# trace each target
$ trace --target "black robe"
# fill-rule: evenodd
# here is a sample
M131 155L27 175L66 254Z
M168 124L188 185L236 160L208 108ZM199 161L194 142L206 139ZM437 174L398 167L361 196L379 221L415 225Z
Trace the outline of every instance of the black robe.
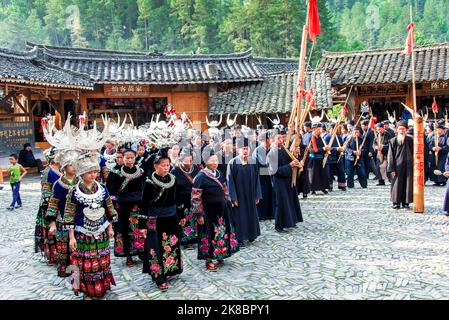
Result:
M430 166L429 168L430 180L436 183L443 184L447 183L447 178L442 175L436 176L433 171L437 169L444 173L445 170L445 165L449 150L448 139L445 135L438 137L438 146L442 149L438 153L438 162L436 165L436 158L435 151L432 150L433 147L435 147L435 142L433 134L432 137L429 141L429 160Z
M199 172L199 168L195 165L192 165L192 173L185 173L178 165L171 173L176 177L176 185L177 193L176 197L177 213L181 228L181 245L187 245L197 243L198 239L198 228L196 220L191 210L191 195L193 184L193 180Z
M258 168L260 184L261 188L262 198L257 206L259 218L261 220L274 219L274 210L275 212L274 201L275 203L273 188L270 175L269 175L267 162L266 157L269 150L267 150L261 145L256 148L253 153L253 158L255 158Z
M237 252L239 248L234 229L230 219L231 209L230 201L225 179L222 173L218 170L213 174L206 170L201 170L195 178L192 190L192 211L198 221L199 217L204 217L204 224L198 226L198 236L199 240L198 247L198 259L201 260L225 259Z
M269 171L272 177L273 189L275 193L275 227L278 229L293 227L299 222L303 221L301 210L296 188L292 186L292 169L290 165L291 159L285 149L282 147L281 149L275 148L271 148L267 156L267 160L269 165Z
M182 273L182 265L180 239L180 230L178 218L176 212L176 184L162 192L162 188L151 182L151 177L146 180L144 188L141 205L140 204L141 213L139 221L139 229L148 229L147 237L145 241L144 257L143 262L143 273L149 273L156 284L161 284L166 282L167 277ZM160 177L156 175L155 178L164 183L168 183L171 179L177 179L173 176Z
M395 204L409 204L413 202L413 138L407 135L406 134L403 144L399 145L397 141L397 137L391 139L389 143L388 157L387 172L390 174L395 171L397 176L392 177L391 186L391 201Z
M323 191L330 188L329 179L329 173L327 167L323 168L323 160L325 152L323 148L325 147L322 137L316 137L313 135L311 136L312 141L309 153L309 161L307 169L310 183L310 188L312 192L317 191ZM314 150L314 140L316 143L316 150Z
M144 239L141 235L138 228L139 207L142 197L143 188L146 177L145 172L139 168L142 172L140 176L128 181L121 173L122 168L125 173L130 174L136 173L138 167L134 166L131 168L124 166L119 166L118 168L111 171L108 176L106 186L111 196L115 197L115 204L118 214L118 220L113 224L114 232L114 255L117 257L129 257L142 254L144 247Z
M248 164L243 165L239 156L229 161L227 173L227 180L230 197L232 202L238 201L238 206L233 206L232 211L231 219L235 229L237 238L239 242L243 242L245 240L255 240L260 234L260 228L257 210L256 201L262 198L260 183L257 167L254 159L250 158L248 160Z

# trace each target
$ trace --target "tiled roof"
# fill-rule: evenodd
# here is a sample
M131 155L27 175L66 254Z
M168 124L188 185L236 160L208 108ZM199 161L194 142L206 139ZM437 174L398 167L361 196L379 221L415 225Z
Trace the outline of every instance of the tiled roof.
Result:
M56 47L51 46L37 45L40 58L52 64L65 69L87 74L97 83L127 83L170 84L208 83L258 81L262 81L262 75L252 58L251 51L229 54L170 55L159 53L137 52L129 52L89 49ZM37 46L28 42L29 47ZM217 73L212 72L216 66Z
M292 59L270 58L254 58L254 62L261 72L265 75L279 73L298 72L298 59Z
M297 72L289 72L285 73L273 74L265 76L263 82L241 85L224 92L220 92L210 101L209 110L209 114L241 114L286 113L291 112L297 80ZM306 79L306 89L314 88L316 103L319 109L323 108L327 109L332 107L332 101L331 80L328 74L322 71L318 71L314 73L308 73Z
M332 83L336 85L365 84L396 83L405 83L411 81L411 56L407 55L403 53L404 48L398 48L394 49L389 49L349 52L324 52L318 68L331 72L335 72L332 78ZM441 44L417 47L415 49L415 62L416 82L443 80L449 80L449 43L441 43Z
M82 89L88 89L93 90L93 85L88 76L65 70L37 59L37 48L27 52L21 52L5 49L0 49L0 82L27 84L32 85L42 85L52 87L58 87Z

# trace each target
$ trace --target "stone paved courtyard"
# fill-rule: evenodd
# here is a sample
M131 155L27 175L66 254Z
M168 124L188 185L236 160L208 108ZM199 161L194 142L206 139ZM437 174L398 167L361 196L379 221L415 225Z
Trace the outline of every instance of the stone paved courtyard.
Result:
M445 188L426 186L426 214L420 215L404 210L397 211L390 208L388 187L374 187L375 181L371 180L369 190L354 189L347 192L335 191L326 196L317 195L301 202L305 222L285 234L276 233L272 222L262 222L262 235L257 241L226 261L225 266L217 272L206 271L203 262L196 260L196 251L184 251L184 272L176 278L169 280L170 289L162 294L151 282L149 276L141 273L141 262L130 269L124 265L125 260L112 257L112 266L117 285L104 299L322 299L449 299L449 218L441 214L440 208ZM34 176L25 179L20 192L24 200L24 208L10 212L6 210L11 197L8 183L0 193L0 299L82 299L73 295L66 279L57 278L55 267L47 266L39 255L33 252L34 222L40 195L38 177Z

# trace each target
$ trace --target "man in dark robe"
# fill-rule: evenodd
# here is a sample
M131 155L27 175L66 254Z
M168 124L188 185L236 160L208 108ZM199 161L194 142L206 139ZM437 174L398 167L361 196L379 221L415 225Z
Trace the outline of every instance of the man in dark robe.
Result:
M362 123L362 130L364 131L362 139L366 137L364 145L366 147L367 151L365 155L363 155L366 175L367 179L369 178L369 173L372 172L374 173L375 177L378 181L381 179L378 168L376 164L376 154L373 145L375 138L375 134L372 128L369 127L369 120L364 120Z
M345 152L345 156L347 177L347 184L348 188L354 188L354 173L356 172L361 188L367 188L367 176L365 171L364 160L363 156L367 153L367 149L363 142L361 135L362 130L360 127L356 127L353 131L352 136L348 136L349 141L346 148Z
M259 218L261 220L274 219L274 194L270 176L268 171L267 154L270 148L270 139L266 133L261 133L258 138L259 146L253 151L252 157L256 160L256 164L258 168L260 184L261 186L262 198L257 206Z
M245 138L237 145L238 155L228 163L227 176L228 189L232 204L232 222L235 228L236 235L237 239L241 246L244 245L245 240L252 242L260 235L260 227L257 209L257 205L262 197L258 172L255 159L250 156L249 140Z
M313 123L313 133L311 137L311 146L309 150L309 162L307 167L311 191L313 195L317 191L321 191L325 194L328 193L327 189L330 189L328 172L328 168L323 168L323 161L324 155L326 151L330 151L331 147L326 146L323 137L321 136L322 132L322 123Z
M382 122L384 129L391 137L394 137L395 135L395 131L391 128L395 125L393 124L389 124L391 123L387 120L386 120Z
M389 145L388 155L387 172L392 176L391 189L391 199L394 209L399 209L401 204L405 208L410 208L409 205L413 200L413 138L407 135L407 121L400 121L398 124L398 135L390 140Z
M376 186L384 186L385 182L388 178L387 173L387 161L389 141L395 136L390 135L390 132L385 130L383 123L376 123L376 129L377 133L376 138L374 142L374 148L377 152L377 162L378 170L380 174L380 178Z
M438 170L444 173L445 169L445 165L449 150L448 139L444 132L444 123L438 123L436 132L438 136L438 144L436 147L434 136L432 136L432 139L429 139L429 148L430 176L430 180L434 182L434 184L438 186L442 186L446 184L447 180L446 176L440 175L435 175L433 170ZM436 154L438 154L438 163L436 163Z
M274 141L267 156L267 160L269 167L269 171L272 178L273 189L275 193L275 230L279 232L286 232L284 228L296 227L297 222L302 222L303 220L296 188L292 186L292 176L293 168L302 168L301 162L297 159L292 160L284 146L285 131L274 130L270 139Z
M337 176L337 181L338 189L346 192L346 179L344 162L342 161L337 162L340 152L343 151L342 144L343 146L343 139L340 134L337 133L332 143L330 153L327 160L326 166L329 172L329 178L330 190L334 189L333 188L333 184L334 176ZM333 131L336 125L335 123L329 125L329 129L327 134L325 134L324 139L327 145L330 145L331 140Z

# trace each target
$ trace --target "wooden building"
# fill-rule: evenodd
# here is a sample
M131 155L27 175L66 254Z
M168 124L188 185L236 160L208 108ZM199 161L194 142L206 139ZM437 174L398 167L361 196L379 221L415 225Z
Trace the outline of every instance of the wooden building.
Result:
M21 116L20 121L33 123L35 141L40 144L44 139L40 126L40 120L49 113L55 115L62 125L69 112L76 116L86 112L90 124L104 113L124 115L130 113L137 125L149 122L154 114L160 114L168 104L172 105L178 113L185 112L189 115L197 129L203 130L207 129L206 120L209 116L218 118L220 114L224 115L223 127L227 115L239 115L236 122L256 126L256 115L270 126L267 116L272 119L279 115L285 124L292 107L297 80L298 59L253 58L251 51L227 54L195 54L187 55L165 54L154 52L129 52L89 49L57 47L28 43L26 52L10 52L10 58L17 62L9 73L11 79L26 79L34 87L16 91L15 99L11 100L11 94L4 97L5 102L8 98L16 112L4 112L3 119L16 120ZM306 86L315 90L318 109L332 107L331 79L328 73L321 71L308 72ZM5 92L10 93L11 81L3 84ZM17 112L22 103L23 113ZM8 68L3 66L3 72L8 72Z
M387 110L391 115L394 110L398 118L402 115L403 109L401 102L407 105L412 106L411 69L411 57L403 53L403 48L388 49L348 52L324 52L322 59L319 64L319 69L330 74L332 81L333 103L343 103L352 86L352 91L350 96L349 109L354 114L360 113L360 106L366 101L376 116L381 120L387 119ZM449 107L449 42L434 45L415 47L415 61L417 96L417 106L419 110L425 110L428 106L432 119L431 105L435 96L439 107L439 118L443 117L445 112Z
M0 160L8 157L9 153L21 150L24 143L30 143L34 146L35 138L41 136L38 142L43 140L40 123L40 119L47 114L56 112L62 114L72 106L76 106L76 101L64 97L78 97L81 91L86 92L94 89L94 83L87 76L66 70L37 59L37 48L26 52L21 52L4 49L0 49ZM4 160L0 165L5 166ZM57 101L52 97L59 97ZM48 147L45 143L42 147Z
M246 52L229 54L189 55L168 55L160 53L136 52L128 52L88 49L68 48L37 45L28 43L29 47L38 51L39 58L46 62L64 69L88 75L95 83L95 88L93 92L81 92L80 99L81 111L86 111L90 120L97 118L104 112L125 114L130 113L137 124L142 124L151 120L152 115L162 112L165 106L170 103L178 112L186 112L199 129L205 129L208 112L209 99L218 92L243 83L264 81L262 75L253 60L250 51Z

